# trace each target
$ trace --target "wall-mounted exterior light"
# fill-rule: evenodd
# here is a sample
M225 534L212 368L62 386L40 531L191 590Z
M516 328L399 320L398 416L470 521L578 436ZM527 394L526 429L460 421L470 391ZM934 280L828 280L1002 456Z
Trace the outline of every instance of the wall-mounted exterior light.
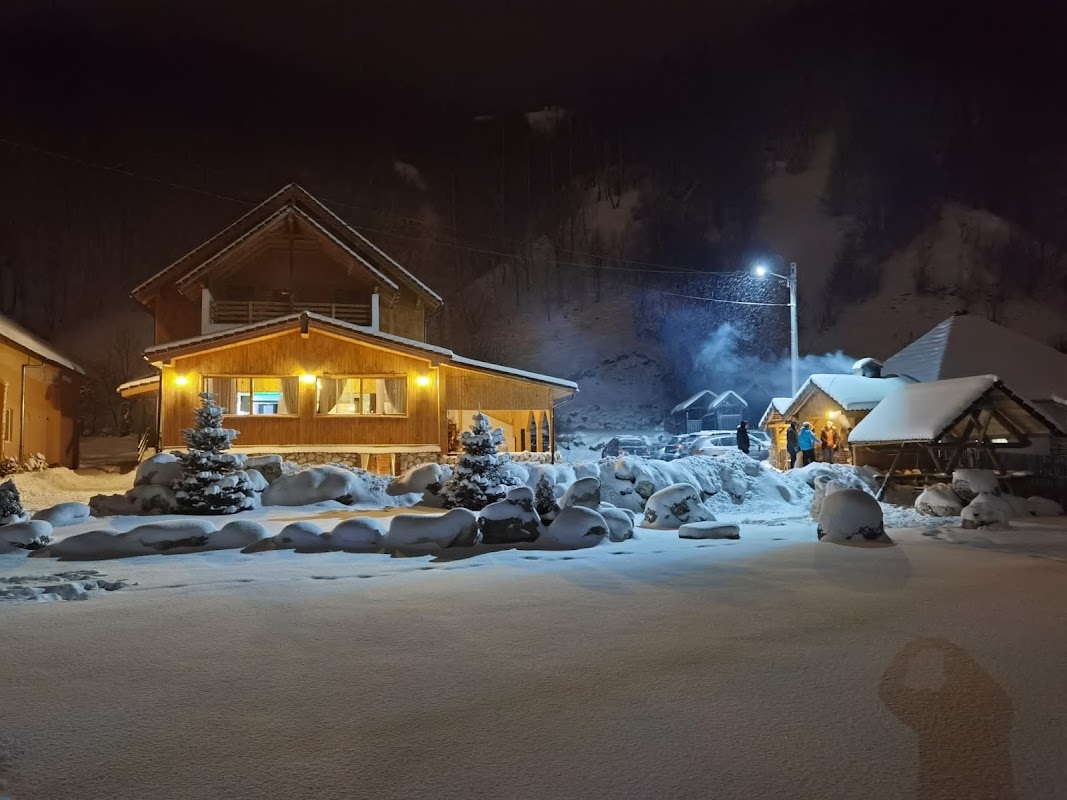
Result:
M431 378L427 375L421 374L416 377L415 381L417 386L424 387L428 387L431 383Z
M299 380L302 383L307 385L316 384L316 376L312 374L304 374L300 375Z
M189 379L186 375L182 374L175 375L174 381L175 385L180 386L185 386L189 384Z

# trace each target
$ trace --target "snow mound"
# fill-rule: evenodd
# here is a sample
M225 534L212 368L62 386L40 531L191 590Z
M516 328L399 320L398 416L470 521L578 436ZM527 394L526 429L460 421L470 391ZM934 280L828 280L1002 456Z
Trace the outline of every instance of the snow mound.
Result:
M979 492L962 511L961 515L963 528L972 529L994 525L1007 525L1015 515L1010 503L1000 496L991 492Z
M170 487L173 482L183 479L183 472L181 463L177 457L170 453L159 453L150 457L139 464L136 471L134 481L134 486L150 485Z
M572 506L561 510L550 527L546 528L541 538L541 543L548 547L557 547L571 549L579 549L597 546L609 533L609 525L603 516L598 512L583 506Z
M598 512L608 525L610 542L621 542L634 537L635 516L629 509L606 507L602 504Z
M474 512L464 508L455 508L441 515L399 514L393 518L388 532L384 538L384 545L389 549L426 545L435 545L442 548L457 547L470 547L478 543L480 536L478 529L478 517Z
M819 519L822 507L827 496L835 492L849 487L836 481L829 475L824 474L816 477L814 481L814 492L811 503L810 514L813 519L817 521Z
M451 471L445 466L435 463L426 463L411 468L390 483L387 489L387 495L394 497L414 493L425 493L432 487L440 488L446 480Z
M482 544L509 544L521 542L532 542L538 539L541 527L541 520L533 505L532 496L519 495L518 501L514 502L508 499L497 501L485 507L479 514L479 526ZM529 487L520 487L526 492L530 492Z
M552 464L530 463L526 465L528 473L527 486L534 488L543 475L551 486L565 486L574 482L577 478L575 467L569 464Z
M679 538L694 539L740 539L740 530L738 525L732 523L712 521L684 523L679 529Z
M269 483L262 473L258 470L253 468L243 470L254 492L258 493L263 491L268 487Z
M925 489L916 500L914 507L917 512L928 517L955 517L961 514L964 504L953 488L949 484L939 483Z
M893 543L885 533L882 508L872 495L860 489L842 488L825 496L818 521L817 535L820 540L835 543Z
M91 510L89 506L83 503L73 502L66 502L42 510L33 515L32 519L45 521L54 527L60 527L79 523L88 519L91 515Z
M842 464L830 464L822 462L815 462L808 465L790 470L786 475L792 480L800 479L814 490L816 478L825 477L846 488L860 489L872 492L876 489L875 473L868 468Z
M0 579L0 601L58 602L63 601L86 600L95 592L116 590L124 587L128 583L124 580L112 581L104 580L102 574L94 570L87 570L38 576L18 576Z
M32 520L13 523L0 526L0 554L26 552L42 549L51 540L53 529L51 524L43 520Z
M333 465L312 466L292 475L283 475L274 480L262 494L262 505L267 506L290 506L307 505L328 501L337 501L347 505L357 505L376 508L386 508L412 504L419 499L408 495L392 498L387 493L389 479L363 470L346 468Z
M250 520L234 520L225 524L219 531L208 536L207 549L242 549L272 536L269 531L263 524Z
M139 526L125 532L109 530L96 530L68 537L36 553L38 557L50 556L65 560L90 560L161 554L177 554L195 552L204 548L216 528L210 521L194 518L176 520L167 520Z
M577 506L585 507L594 510L598 507L601 501L600 482L597 477L584 477L577 480L567 488L560 502L562 508Z
M321 527L311 522L305 521L298 521L287 525L276 535L265 542L270 542L274 549L292 549L298 552L321 552L329 549Z
M125 513L143 514L160 513L170 513L176 510L177 506L176 494L172 488L164 485L142 484L133 488L124 495L134 509Z
M340 522L327 536L330 549L353 553L371 553L378 552L381 548L385 532L382 524L375 519L366 517L358 517Z
M1037 496L1029 497L1027 502L1030 515L1039 517L1054 516L1060 516L1064 514L1064 509L1062 505L1054 500Z
M647 500L642 527L660 529L678 529L681 525L691 522L714 521L715 517L703 503L698 489L689 483L678 483L659 490Z
M1001 493L999 484L994 471L990 470L968 469L956 469L952 476L952 488L964 504L970 503L982 492L997 495Z

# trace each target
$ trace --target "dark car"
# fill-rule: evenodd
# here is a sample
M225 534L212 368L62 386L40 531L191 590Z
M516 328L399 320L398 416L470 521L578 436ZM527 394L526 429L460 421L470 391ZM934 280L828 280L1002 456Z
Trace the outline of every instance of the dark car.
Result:
M627 455L650 457L652 453L652 449L648 441L641 437L631 436L619 436L611 439L603 446L602 455L606 457L616 457Z
M685 434L678 434L670 437L659 452L659 457L663 460L670 461L687 455L691 443L700 436L700 433L687 433Z

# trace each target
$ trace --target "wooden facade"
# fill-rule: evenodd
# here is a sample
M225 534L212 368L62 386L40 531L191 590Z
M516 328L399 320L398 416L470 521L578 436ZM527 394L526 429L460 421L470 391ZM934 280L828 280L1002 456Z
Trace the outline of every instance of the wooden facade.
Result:
M3 319L0 337L0 456L19 458L37 453L42 453L50 465L76 468L79 463L79 437L78 418L82 372L64 358L62 363L52 358L53 350L43 342L38 348L29 334ZM14 339L3 335L4 329L16 335Z

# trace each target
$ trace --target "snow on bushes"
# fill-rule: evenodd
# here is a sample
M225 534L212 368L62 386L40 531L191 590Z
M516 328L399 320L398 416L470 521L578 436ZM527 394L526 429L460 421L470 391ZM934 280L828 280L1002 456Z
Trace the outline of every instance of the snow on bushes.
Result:
M541 474L536 485L534 502L536 511L544 524L550 524L560 510L560 506L556 500L552 485L549 481L547 475Z
M712 521L704 521L702 522L693 522L682 525L679 529L679 538L696 539L730 539L735 540L740 539L740 530L738 525L732 523Z
M978 493L961 512L963 528L973 529L993 525L1006 525L1015 515L1009 502L997 494L982 491Z
M26 552L40 549L48 544L52 536L52 525L45 521L39 520L17 522L0 526L0 554L9 553Z
M698 489L689 483L678 483L659 490L648 499L645 507L643 527L661 529L677 529L684 523L715 520L714 515L703 503Z
M388 495L389 478L359 469L351 469L335 465L312 466L292 475L284 475L276 479L263 491L261 497L263 506L296 506L336 500L346 505L359 505L382 508L395 507L399 503Z
M860 489L841 488L826 495L823 501L818 523L817 533L819 540L836 543L858 543L865 542L892 543L885 533L882 508L876 499L869 493Z
M561 508L580 506L596 510L601 501L600 482L598 478L592 477L584 477L578 479L566 489L560 503Z
M914 507L917 512L928 517L955 517L961 514L964 504L951 486L944 483L938 483L926 488L915 501Z
M474 512L464 508L455 508L441 515L401 514L394 517L383 542L387 549L434 545L442 548L457 547L470 547L479 542L478 519Z
M53 527L59 527L76 524L86 520L91 516L91 510L89 506L83 503L73 502L65 502L39 511L33 515L32 519L48 522Z
M962 501L967 504L974 500L979 494L983 492L998 496L1001 492L995 472L991 470L969 469L958 469L953 472L952 479L952 488Z
M546 547L555 547L573 549L592 547L600 544L609 533L609 526L604 517L596 511L582 506L573 506L562 509L550 527L546 528L539 543Z
M479 514L479 526L481 534L481 541L485 544L510 544L536 541L540 533L541 521L535 509L533 492L526 485L509 490L504 500L497 501L486 506Z

